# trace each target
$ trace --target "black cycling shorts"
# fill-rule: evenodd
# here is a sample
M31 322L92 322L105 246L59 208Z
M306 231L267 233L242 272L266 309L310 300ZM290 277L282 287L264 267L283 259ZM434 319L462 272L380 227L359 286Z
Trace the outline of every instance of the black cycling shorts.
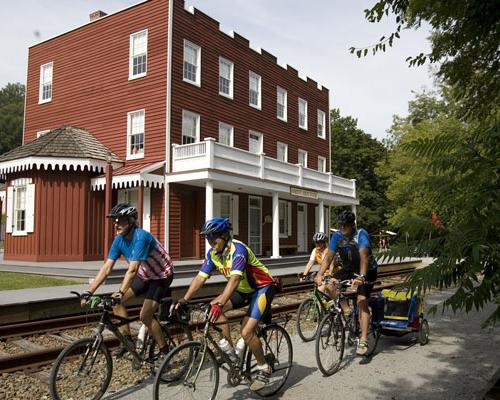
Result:
M354 272L346 269L341 269L333 274L333 277L338 280L341 281L355 278ZM357 294L363 295L367 298L369 298L371 294L374 284L362 284L357 287ZM370 282L374 282L377 277L377 269L370 269L367 274L365 281Z
M134 293L137 297L145 293L145 298L153 300L159 303L162 298L171 296L171 291L170 286L173 280L173 274L164 279L144 281L136 275L132 283L131 288Z
M276 285L272 284L261 288L252 293L244 293L236 291L232 294L230 299L234 310L249 305L247 316L256 319L260 321L267 317L271 308L271 303L277 291Z

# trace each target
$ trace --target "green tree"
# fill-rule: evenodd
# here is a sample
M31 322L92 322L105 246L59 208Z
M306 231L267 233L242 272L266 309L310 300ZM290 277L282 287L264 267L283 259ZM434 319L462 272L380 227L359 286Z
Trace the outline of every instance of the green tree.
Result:
M10 83L0 90L0 155L22 144L22 138L24 111L24 101L25 89L23 85L19 83L12 84Z
M429 61L438 65L436 75L441 86L441 94L449 99L446 116L437 110L438 118L428 114L416 115L414 126L402 126L398 137L393 139L394 150L413 159L412 168L421 175L407 182L407 189L421 194L423 201L419 209L412 209L416 199L410 198L407 203L400 199L399 209L408 206L407 215L398 219L402 232L410 232L419 242L396 248L391 255L415 255L432 254L436 258L429 267L415 272L406 282L414 289L424 292L434 287L455 287L455 292L444 303L444 307L469 311L473 308L480 309L488 302L494 301L498 306L484 324L500 323L500 204L499 200L500 174L500 105L499 62L498 39L500 35L500 8L495 0L456 0L434 1L380 0L365 14L369 22L377 22L389 14L395 15L397 28L390 36L381 38L372 48L372 52L385 51L400 35L402 28L418 29L423 21L431 25L431 52L406 59L412 67ZM350 50L360 57L368 54L369 48ZM439 216L440 223L432 223L431 216L432 212Z
M387 203L385 195L386 184L384 179L377 176L375 170L377 163L386 156L386 149L383 144L374 139L357 126L357 120L350 116L342 117L338 108L330 111L332 146L331 154L333 174L356 179L357 196L360 200L360 204L357 208L358 220L361 226L365 227L372 234L385 226L385 218Z

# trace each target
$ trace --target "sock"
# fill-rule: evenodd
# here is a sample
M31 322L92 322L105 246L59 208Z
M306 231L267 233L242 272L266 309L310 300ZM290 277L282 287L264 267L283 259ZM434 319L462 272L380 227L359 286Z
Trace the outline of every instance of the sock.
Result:
M262 365L257 365L257 369L261 370L265 370L269 369L269 365L266 363Z

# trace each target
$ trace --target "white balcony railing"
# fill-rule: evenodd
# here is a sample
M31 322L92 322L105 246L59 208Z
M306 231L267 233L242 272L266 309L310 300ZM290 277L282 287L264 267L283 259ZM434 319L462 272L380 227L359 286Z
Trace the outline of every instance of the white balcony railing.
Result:
M356 191L355 180L348 179L306 168L298 164L292 164L279 161L261 154L256 154L243 150L218 143L212 138L206 138L204 141L185 145L172 145L173 149L172 172L185 172L208 168L234 173L248 177L259 178L311 190L327 192L352 198L356 198Z

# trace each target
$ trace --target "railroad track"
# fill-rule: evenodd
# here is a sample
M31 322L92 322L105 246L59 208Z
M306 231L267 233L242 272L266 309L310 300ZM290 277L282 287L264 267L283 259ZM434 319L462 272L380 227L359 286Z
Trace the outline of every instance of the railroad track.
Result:
M0 340L11 340L15 338L23 338L38 334L49 334L54 337L58 337L54 334L65 330L84 327L97 322L100 318L100 312L87 314L56 318L5 325L0 326ZM8 373L19 371L32 372L47 364L51 364L68 343L68 338L63 336L61 346L33 349L38 346L30 346L29 340L24 339L18 340L28 351L22 353L12 354L0 353L0 373ZM401 277L412 272L415 268L415 265L395 268L379 272L379 278L387 281L373 289L375 291L394 286ZM283 292L278 295L276 301L285 296L299 295L312 289L313 283L299 283L295 282L285 286ZM272 306L273 314L277 315L295 312L301 301L293 301L286 304ZM228 318L230 322L237 322L243 318L246 312L236 312ZM106 343L110 348L118 345L118 340L113 336L104 338ZM128 310L130 316L137 316L141 307L133 307ZM213 296L194 299L198 302L206 302L211 300Z

